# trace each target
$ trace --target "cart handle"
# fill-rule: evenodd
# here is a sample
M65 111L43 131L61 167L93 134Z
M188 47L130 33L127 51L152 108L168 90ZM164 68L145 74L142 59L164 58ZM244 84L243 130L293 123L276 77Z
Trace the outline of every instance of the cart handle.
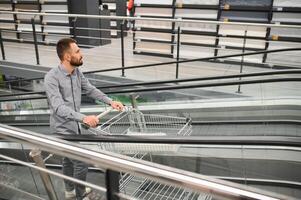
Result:
M106 110L98 115L97 116L98 120L99 119L111 112L113 109L111 106L110 108ZM83 123L81 123L83 128L85 129L89 129L91 127L87 124Z
M111 106L110 108L106 110L98 115L97 116L98 120L99 119L111 112L113 109Z

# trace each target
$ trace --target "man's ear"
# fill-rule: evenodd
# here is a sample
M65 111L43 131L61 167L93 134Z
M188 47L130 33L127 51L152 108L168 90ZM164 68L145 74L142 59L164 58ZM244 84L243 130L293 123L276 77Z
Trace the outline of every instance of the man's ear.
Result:
M71 56L70 53L66 52L64 55L64 60L69 61L71 60Z

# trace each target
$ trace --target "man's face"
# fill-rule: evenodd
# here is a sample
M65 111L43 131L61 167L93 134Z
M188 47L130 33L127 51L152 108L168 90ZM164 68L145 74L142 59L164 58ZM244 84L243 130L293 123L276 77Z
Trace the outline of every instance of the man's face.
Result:
M83 63L83 57L81 53L81 51L77 44L75 43L71 43L70 46L69 53L68 51L69 57L68 55L68 60L72 66L77 67L81 66Z

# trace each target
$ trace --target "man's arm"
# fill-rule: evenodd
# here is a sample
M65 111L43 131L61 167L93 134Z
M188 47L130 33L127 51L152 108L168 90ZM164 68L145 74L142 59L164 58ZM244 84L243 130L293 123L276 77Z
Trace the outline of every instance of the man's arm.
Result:
M52 76L48 74L45 76L44 85L46 92L50 105L53 109L53 113L54 112L59 116L63 118L71 120L75 120L79 122L82 122L85 116L85 115L75 111L72 109L66 106L65 105L61 94L59 90L59 87L58 82L55 77L52 77Z
M107 104L111 105L112 100L105 94L101 91L91 84L90 83L88 79L78 70L79 74L81 78L81 83L82 89L86 92L87 96L88 96L96 100L100 100Z
M82 82L81 83L82 85L82 89L86 92L88 96L96 100L101 100L106 103L110 105L111 105L112 108L120 111L123 110L123 105L122 103L117 101L113 101L105 94L94 86L90 84L89 80L79 71L81 78Z

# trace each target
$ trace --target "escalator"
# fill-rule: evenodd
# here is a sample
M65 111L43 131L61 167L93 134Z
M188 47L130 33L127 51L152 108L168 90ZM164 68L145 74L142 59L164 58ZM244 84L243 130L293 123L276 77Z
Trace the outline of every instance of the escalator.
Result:
M202 137L196 137L192 136L191 140L186 141L179 139L176 151L169 151L161 152L157 151L149 152L143 158L143 160L149 161L187 171L237 183L258 188L296 198L301 198L301 193L300 189L301 181L299 170L301 166L300 145L300 138L296 139L294 145L284 146L286 137L282 137L283 145L275 143L273 146L271 141L266 141L262 140L261 144L249 138L237 140L233 139L232 143L230 142L231 138L227 137L227 141L224 145L222 141L224 137L211 137L210 143L206 142ZM10 176L7 185L11 184L20 189L37 194L45 194L42 183L36 183L41 181L37 172L26 167L21 166L1 160L1 168L5 172L6 176ZM0 154L11 156L27 162L34 162L25 155L28 155L32 147L11 143L1 142L2 146ZM103 171L90 166L88 180L99 185L104 185L104 176ZM60 171L61 165L61 157L55 155L47 159L46 164L49 169L56 171ZM83 142L82 146L96 150L98 147L96 141L106 142L104 137L93 137L85 136L89 142ZM58 194L62 195L62 180L54 177L51 177L57 189ZM116 137L110 139L116 142L128 142L136 144L137 140L129 138L122 138ZM84 139L75 137L71 138L66 137L67 140L81 141ZM145 186L151 188L157 183L146 182ZM172 143L169 138L165 138L163 142ZM47 158L50 155L44 152L43 158ZM126 154L131 157L134 154ZM140 190L145 192L145 188ZM7 145L6 149L3 144ZM165 191L166 188L161 191Z
M301 182L301 177L298 176L301 162L299 150L281 145L270 148L271 147L263 145L247 147L243 145L243 139L241 145L233 144L229 147L222 144L217 145L195 144L196 145L186 144L179 145L177 152L155 152L151 153L151 160L153 162L169 166L226 180L264 189L294 197L301 198L299 189ZM216 136L219 142L221 136L225 138L234 137L247 136L254 138L264 136L277 136L288 137L298 137L300 134L300 123L293 120L265 121L262 120L254 121L254 116L249 116L251 119L247 121L236 121L223 118L221 121L209 119L202 117L202 121L193 121L192 125L193 129L192 136L195 137L201 136L212 137ZM25 114L16 116L20 119L15 121L9 125L41 133L47 134L49 129L48 120L48 114L40 113L37 109L34 116ZM21 148L1 146L1 153L17 156L21 159L25 160L24 153ZM293 117L291 110L298 109L298 105L292 108L282 108L283 116L289 117ZM55 158L48 159L48 164L59 168L61 159ZM145 113L156 112L151 109L147 110L146 106L141 105ZM165 114L174 115L175 110L166 110ZM206 110L213 116L214 110ZM272 114L278 110L269 110ZM27 156L30 149L25 149ZM242 108L236 112L243 112ZM95 110L95 108L86 108L88 109ZM107 118L112 118L110 114Z
M184 143L178 144L175 152L152 152L145 159L152 162L218 178L251 186L297 198L301 198L300 186L301 180L299 171L301 162L299 145L292 146L284 144L287 137L294 137L297 141L301 133L300 93L294 88L287 89L290 84L284 83L283 87L276 86L282 91L277 91L272 95L262 90L263 84L258 80L260 91L255 95L257 87L243 86L244 90L251 89L253 96L235 93L237 86L220 86L210 91L211 87L204 89L178 89L160 92L160 86L165 88L166 84L158 86L158 91L138 92L148 102L139 101L139 109L144 113L162 114L170 116L177 116L191 118L193 128L192 137L211 138L211 143ZM2 101L8 106L10 102L15 105L19 102L20 106L13 109L2 109L0 123L45 134L49 134L49 115L48 106L45 99L31 99L27 97L17 95L15 99ZM26 158L31 148L1 142L1 153L8 155L13 155L26 162L33 162ZM283 144L270 145L257 143L250 144L245 142L264 136L267 142L273 137L278 136L282 138ZM105 107L92 105L88 103L83 106L81 111L86 114L95 114L103 111ZM57 170L61 167L60 157L52 157L47 160L47 165ZM157 187L162 191L169 190L146 181L145 186L147 190ZM248 137L236 143L223 142L230 138L243 137ZM96 177L93 173L103 176L101 171L94 172L91 167L92 177ZM102 119L105 121L117 113L112 113ZM62 181L60 179L55 185L61 188ZM86 143L86 148L95 147L90 143ZM202 96L207 96L207 100L197 95L204 92ZM280 98L277 94L288 93ZM30 188L35 187L29 183L25 183ZM191 200L200 198L192 195ZM116 94L128 96L122 92ZM114 142L119 142L117 137ZM301 82L295 82L297 86ZM273 87L264 88L268 90ZM16 171L21 170L16 167ZM208 198L205 194L204 199ZM138 192L138 196L142 194Z

